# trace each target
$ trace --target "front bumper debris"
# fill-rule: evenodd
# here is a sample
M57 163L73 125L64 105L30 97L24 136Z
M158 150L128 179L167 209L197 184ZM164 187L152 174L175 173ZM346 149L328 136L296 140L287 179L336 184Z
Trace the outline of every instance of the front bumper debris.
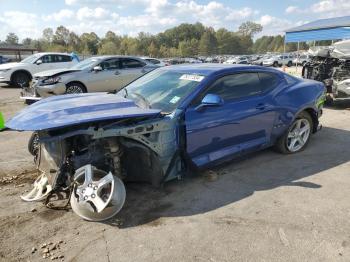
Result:
M33 84L32 84L28 87L23 87L21 92L20 93L20 99L25 100L37 101L41 99L40 95L37 93L35 88Z

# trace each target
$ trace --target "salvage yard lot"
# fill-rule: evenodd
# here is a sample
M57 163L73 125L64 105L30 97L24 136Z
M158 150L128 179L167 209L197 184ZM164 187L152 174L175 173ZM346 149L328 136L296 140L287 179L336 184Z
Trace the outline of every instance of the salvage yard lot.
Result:
M220 166L213 171L169 183L159 190L144 184L128 184L126 205L116 217L104 223L92 223L83 221L70 210L51 210L38 203L25 203L18 198L24 190L28 190L35 176L32 160L27 150L28 133L0 132L0 233L0 261L44 261L41 245L45 243L63 241L57 249L51 252L55 256L64 255L64 261L252 261L349 261L350 257L350 149L350 104L342 103L335 108L326 108L321 119L324 128L313 137L305 151L294 155L280 155L268 149L241 160ZM25 105L18 99L19 89L0 86L0 109L7 118L12 116ZM14 177L11 181L4 181L3 177ZM38 249L32 254L32 248Z

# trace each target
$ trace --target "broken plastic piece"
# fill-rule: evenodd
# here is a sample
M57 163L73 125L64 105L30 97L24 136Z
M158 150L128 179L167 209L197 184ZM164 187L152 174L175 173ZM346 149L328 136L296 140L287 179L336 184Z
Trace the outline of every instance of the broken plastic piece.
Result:
M27 194L21 196L21 199L28 202L39 201L43 200L51 191L52 190L52 186L49 184L48 179L44 173L42 173L35 181L33 185L34 188Z

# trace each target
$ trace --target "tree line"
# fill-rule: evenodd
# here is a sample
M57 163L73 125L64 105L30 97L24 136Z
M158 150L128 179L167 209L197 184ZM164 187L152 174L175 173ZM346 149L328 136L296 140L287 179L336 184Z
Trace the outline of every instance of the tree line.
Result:
M191 24L185 23L169 29L155 35L143 32L141 32L135 37L125 35L121 36L109 30L103 37L99 37L95 32L85 33L79 35L63 26L59 26L55 30L51 28L47 28L43 30L42 37L38 39L26 38L21 41L23 45L32 47L42 51L75 52L84 55L106 55L111 54L132 55L156 57L184 57L237 54L245 54L275 52L283 52L284 46L284 39L282 35L272 36L264 36L259 38L254 41L254 36L262 31L262 25L249 21L241 24L237 31L230 31L224 28L215 30L211 27L207 27L200 23ZM6 38L1 44L9 44L14 45L19 44L18 36L14 33L9 33ZM286 46L286 52L297 50L297 46L294 42ZM299 49L307 49L307 43L302 43Z

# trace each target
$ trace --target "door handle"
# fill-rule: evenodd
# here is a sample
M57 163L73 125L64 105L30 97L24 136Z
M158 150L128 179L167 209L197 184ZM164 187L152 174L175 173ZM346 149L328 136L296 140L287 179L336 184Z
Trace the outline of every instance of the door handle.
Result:
M266 104L262 103L259 103L256 107L256 109L261 110L263 110L267 107Z
M121 73L118 71L119 70L115 71L115 73L113 74L118 75Z

